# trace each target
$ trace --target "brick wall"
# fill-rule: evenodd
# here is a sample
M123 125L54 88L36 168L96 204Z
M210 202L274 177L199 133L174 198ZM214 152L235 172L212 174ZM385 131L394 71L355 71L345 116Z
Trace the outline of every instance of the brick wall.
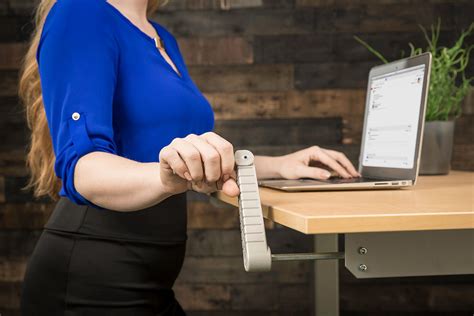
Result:
M343 150L356 163L359 148L367 72L378 61L351 37L357 35L367 40L391 59L399 56L402 49L408 51L408 41L425 46L417 24L428 26L440 16L443 22L442 41L447 43L473 20L474 6L473 1L417 0L396 1L392 0L172 0L155 18L177 37L193 78L212 103L216 118L216 131L233 142L236 148L248 148L259 154L282 154L314 144ZM191 315L310 315L312 267L310 262L284 262L275 264L273 272L248 274L243 271L236 209L211 204L205 196L189 193L189 239L184 267L175 287L178 298ZM18 298L26 261L53 206L48 200L34 200L29 193L20 190L25 181L24 155L27 133L16 95L18 68L31 28L31 15L35 0L3 0L0 4L0 271L0 315L18 315ZM410 278L371 280L357 280L341 267L341 307L343 315L441 315L473 315L474 280L472 276ZM474 171L474 145L473 140L474 92L465 101L465 115L457 122L453 168ZM269 242L274 252L295 252L312 251L312 237L266 222ZM472 61L469 74L474 74Z

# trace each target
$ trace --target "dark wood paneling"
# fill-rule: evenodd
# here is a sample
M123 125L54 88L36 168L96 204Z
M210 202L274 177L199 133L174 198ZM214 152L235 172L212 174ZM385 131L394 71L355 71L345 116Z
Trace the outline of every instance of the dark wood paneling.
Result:
M224 92L247 91L262 91L289 90L293 88L293 65L249 65L247 66L226 66L204 67L200 66L190 67L189 71L191 76L198 86L203 92Z
M420 5L430 6L434 4L445 3L452 3L455 1L449 0L295 0L296 7L314 7L318 8L325 7L339 7L354 6L354 7L366 5L395 4ZM456 0L455 3L462 4L467 4L471 3L471 0Z
M264 7L269 8L294 8L295 6L295 0L262 0L263 4Z
M4 177L0 177L0 203L5 203L6 198L5 197L5 181Z
M0 2L0 14L2 15L6 15L7 13L8 5L8 1L4 1Z
M379 63L381 61L353 38L354 34L358 36L378 50L389 60L399 59L402 55L401 52L405 50L405 57L409 52L408 42L412 42L415 46L426 47L426 42L421 31L405 32L375 33L363 33L355 30L350 34L329 33L325 34L318 33L312 34L284 35L274 36L256 36L254 40L254 58L257 63L310 63L349 62L354 63L372 61ZM445 44L452 45L456 34L454 31L446 31L441 33L440 40L440 44Z
M224 5L223 7L224 2L220 0L174 0L169 2L166 6L162 7L162 11L187 10L234 10L238 9L261 8L294 8L294 0L235 0L227 1L227 7Z
M14 203L21 202L25 203L27 202L34 201L35 199L32 194L31 190L22 189L26 186L28 179L25 177L4 177L4 189L5 201L8 203ZM47 202L44 198L42 202Z
M240 9L246 6L255 8L251 10L244 10L215 12L189 12L183 11L158 13L157 19L175 33L185 36L218 36L224 34L284 34L301 33L314 31L331 33L336 32L347 32L352 33L355 29L361 32L379 32L418 31L418 24L429 26L440 17L443 22L443 28L449 29L466 27L470 22L469 18L463 14L465 10L472 10L472 4L439 3L428 6L424 6L407 3L393 3L385 4L373 3L369 5L350 5L331 7L319 7L316 11L311 8L287 10L282 9L264 10L259 9L259 4L254 1L242 1L230 1L231 7L234 2L234 8L240 7L236 4L241 3ZM221 6L207 5L208 8L218 8ZM207 19L211 19L213 23L208 23Z
M25 159L26 151L23 149L15 149L11 150L0 150L0 175L11 176L26 176L27 172L25 165Z
M323 62L315 64L299 64L295 66L295 88L303 90L316 89L332 89L337 88L341 89L354 88L361 88L365 90L367 86L368 74L371 67L372 67L381 63L373 60L372 62L345 63L346 62Z
M9 203L0 203L0 229L25 229L27 230L42 229L44 224L50 216L54 206L52 203L37 203L33 202L19 203Z
M229 141L236 147L242 148L246 146L270 146L293 145L336 144L341 143L342 139L341 129L342 123L341 118L300 118L296 119L274 119L272 120L258 119L215 121L215 131Z
M253 285L238 286L234 286L232 290L232 310L272 310L279 311L282 315L286 311L302 311L309 310L309 301L310 295L309 286L303 287L299 286L282 284L277 287L269 287L262 284L251 284ZM259 300L255 300L255 297L259 297Z
M294 10L280 9L266 10L256 9L251 11L247 10L217 11L197 11L190 13L185 11L167 12L158 13L155 18L175 35L182 36L223 36L249 34L261 34L270 35L304 33L311 33L313 29L314 19L314 12L311 10Z
M245 310L245 312L237 311L226 310L224 311L193 311L187 312L187 316L243 316L241 315L250 316L282 316L282 313L275 311L250 310ZM284 316L306 316L310 315L308 311L286 311Z
M235 229L239 227L238 213L233 207L231 208L224 206L215 206L208 201L188 201L188 228L193 229Z
M241 285L237 284L229 285L203 284L185 285L180 284L175 286L176 296L185 298L183 305L185 309L193 311L208 311L221 309L225 309L239 311L256 311L260 310L267 311L278 311L283 314L284 311L307 311L309 308L308 304L309 292L308 287L304 287L284 284L278 287L269 287L264 284L249 284ZM259 296L259 301L254 299Z
M5 316L21 316L21 314L19 310L12 310L4 309L6 310L2 310L2 315Z
M455 131L454 142L457 144L474 144L474 115L470 114L465 114L460 117L456 119L455 126Z
M227 92L205 93L212 106L217 120L266 118L266 119L281 118L317 118L354 115L360 114L364 112L365 104L365 90L357 89L324 89L320 90L303 90L248 92Z
M18 84L18 72L14 70L10 70L12 71L0 71L0 97L9 96L14 96L17 94Z
M0 230L0 253L2 257L20 257L29 256L32 252L35 245L42 231L15 230Z
M472 20L464 14L464 10L474 10L474 5L465 3L437 3L429 6L412 3L402 3L398 2L388 3L374 2L372 3L362 3L357 5L353 2L346 5L320 8L316 11L315 16L316 23L315 28L320 32L344 32L353 33L355 29L359 32L377 33L384 32L413 31L419 31L419 24L428 27L441 17L443 29L466 28Z
M307 277L312 268L312 263L307 261L305 262L279 262L272 264L272 272L267 272L247 273L243 268L243 259L241 255L237 257L186 257L183 267L176 284L203 283L228 284L240 284L259 283L263 284L268 283L273 284L277 283L288 284L303 284L307 283Z
M171 1L166 5L162 7L162 11L187 10L185 11L200 10L219 10L224 9L222 1L218 0L201 0L197 1L193 0L178 0L176 1ZM230 9L239 8L244 8L261 7L261 1L257 0L252 0L250 1L234 1L230 2Z
M229 7L227 8L222 6L222 0L171 0L163 7L159 8L158 12L165 11L185 11L206 10L233 10L257 8L293 8L295 5L295 0L232 0L228 2ZM39 0L5 0L0 3L0 15L31 15L38 1Z
M469 144L455 144L454 146L452 162L452 168L456 170L460 170L473 171L474 169L474 145L472 142Z
M408 311L427 312L472 312L474 309L474 302L471 297L474 297L474 286L471 284L436 284L423 285L405 284L386 284L380 285L375 282L371 284L355 285L346 285L341 288L341 303L346 311L365 312L377 312L382 313L387 310L402 313ZM368 297L377 298L377 303L373 300L367 299Z
M462 107L464 115L465 114L474 114L474 87L471 87L470 91L468 92L466 96ZM471 64L474 64L474 63L471 62Z
M236 229L232 230L223 230L219 229L205 230L193 230L188 231L187 255L191 257L234 257L242 255L240 236L240 232ZM297 252L307 252L312 250L312 237L304 235L286 228L279 228L267 231L267 238L269 245L274 253Z
M4 315L4 310L8 312L16 312L19 308L20 303L21 283L19 282L0 282L0 312Z
M5 16L0 19L0 42L11 42L24 41L28 40L33 29L32 16Z
M0 70L16 70L20 68L21 61L26 50L26 44L21 42L17 43L0 43Z
M0 282L22 282L26 268L27 262L28 259L26 257L12 258L0 257ZM1 313L1 308L0 311Z
M253 50L250 42L244 38L240 37L207 38L206 38L203 37L199 38L182 38L178 39L181 52L187 65L212 65L235 64L251 64L253 61Z
M5 0L1 3L4 3L5 7L4 11L0 11L3 14L10 15L8 16L23 15L32 15L34 11L40 0Z
M232 298L231 289L231 285L215 284L183 284L174 286L176 296L185 310L198 310L202 311L217 310L230 310Z
M3 142L0 142L0 149L2 152L7 150L18 149L23 144L27 144L28 134L24 116L23 109L19 105L18 97L8 97L0 97L0 138Z
M313 90L247 93L243 92L231 93L206 93L214 109L216 119L221 120L228 120L234 118L242 118L246 119L261 118L275 119L276 118L299 118L304 117L309 118L338 117L342 117L343 127L342 131L344 144L350 144L359 143L361 138L365 100L365 90L342 89L338 90L325 89L323 90ZM302 133L306 132L304 125L298 127L302 129ZM319 123L314 125L319 128ZM216 124L227 124L217 122Z
M0 122L1 126L5 126L7 124L24 124L25 122L23 113L23 108L19 104L19 98L15 95L9 95L0 97Z

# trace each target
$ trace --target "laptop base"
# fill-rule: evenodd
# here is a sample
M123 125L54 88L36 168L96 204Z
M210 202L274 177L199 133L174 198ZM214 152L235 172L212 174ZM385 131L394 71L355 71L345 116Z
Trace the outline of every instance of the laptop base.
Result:
M276 179L262 180L257 183L261 186L286 191L308 191L357 190L389 189L394 189L398 188L409 187L413 185L413 180L380 180L359 178L347 179L338 179L320 180L305 178L300 179Z

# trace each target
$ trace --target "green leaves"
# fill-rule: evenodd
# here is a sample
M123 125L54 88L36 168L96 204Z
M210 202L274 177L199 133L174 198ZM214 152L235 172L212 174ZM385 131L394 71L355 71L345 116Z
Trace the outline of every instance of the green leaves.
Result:
M465 70L468 65L471 51L474 47L472 44L467 47L463 47L467 37L473 34L474 30L474 21L467 30L463 31L453 46L449 48L442 46L438 47L438 43L441 26L441 22L439 18L437 24L431 26L431 34L429 34L424 27L420 25L420 27L428 44L427 49L417 48L411 43L408 44L410 48L410 56L415 56L428 51L432 53L432 64L426 118L427 121L441 120L449 120L458 117L461 113L461 103L471 87L471 82L474 78L466 78L465 74ZM353 37L371 52L385 63L388 63L387 59L383 57L383 55L357 36Z
M361 39L357 36L353 36L355 40L362 44L365 47L372 53L380 59L381 59L382 62L387 63L388 63L387 59L379 52L372 47L367 43Z

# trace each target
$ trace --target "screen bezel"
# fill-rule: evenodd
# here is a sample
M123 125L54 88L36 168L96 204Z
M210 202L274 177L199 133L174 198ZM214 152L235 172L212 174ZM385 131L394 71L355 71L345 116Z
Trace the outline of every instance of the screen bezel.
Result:
M428 95L429 82L431 69L431 53L427 52L416 56L399 60L386 64L374 67L369 71L369 78L367 86L366 101L363 130L359 160L359 172L365 177L377 179L412 180L415 182L417 177L419 166L422 143L422 138L424 127L426 107ZM411 169L363 166L363 158L365 143L365 139L367 124L367 118L369 110L370 95L370 88L373 77L389 74L393 72L417 66L425 64L425 69L423 81L422 93L415 149L414 165Z

